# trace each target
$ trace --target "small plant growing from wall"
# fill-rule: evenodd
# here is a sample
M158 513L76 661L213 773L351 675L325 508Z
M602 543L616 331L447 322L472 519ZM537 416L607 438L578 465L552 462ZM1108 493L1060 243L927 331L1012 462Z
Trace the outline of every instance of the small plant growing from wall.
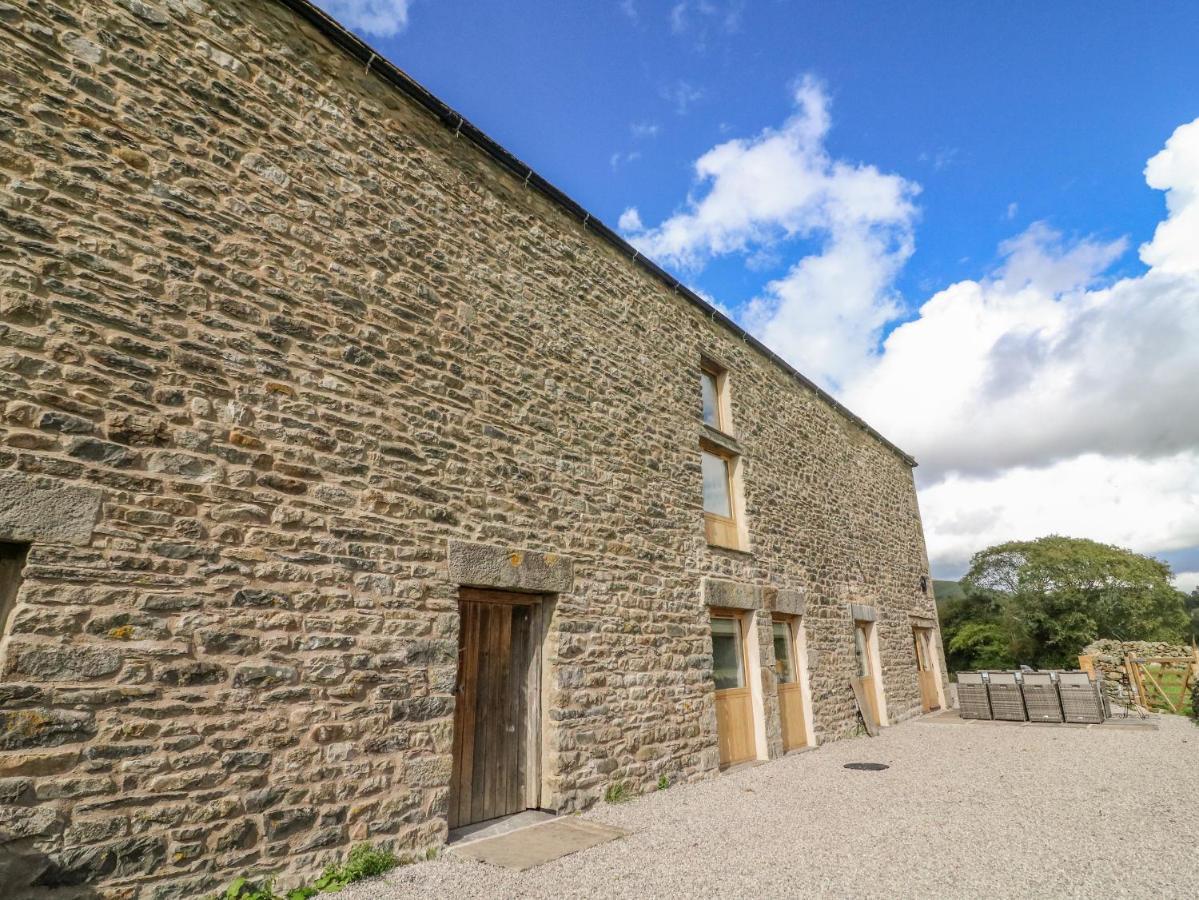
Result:
M215 896L212 900L279 900L273 889L274 878L268 878L260 883L250 881L245 877L239 877L232 882L224 892Z
M670 780L666 774L661 774L657 783L657 791L664 791L670 787Z
M626 802L632 799L632 796L624 782L614 782L608 786L605 792L604 797L605 802L612 804L617 804Z
M245 877L236 878L224 892L215 896L212 900L306 900L319 894L339 892L350 883L382 874L400 864L401 860L388 850L376 848L368 844L361 844L352 848L344 864L329 866L313 884L295 887L282 896L274 892L274 878L270 877L260 882L253 882Z

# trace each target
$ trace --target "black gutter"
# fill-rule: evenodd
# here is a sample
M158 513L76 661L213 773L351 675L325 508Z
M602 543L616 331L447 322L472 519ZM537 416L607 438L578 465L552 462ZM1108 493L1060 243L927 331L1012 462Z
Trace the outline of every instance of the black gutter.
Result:
M275 0L311 24L336 46L364 65L364 71L376 74L423 107L458 137L466 137L485 154L528 186L538 191L643 269L704 312L709 318L727 328L896 454L910 466L916 467L916 460L890 441L748 332L648 258L564 193L386 59L308 0Z

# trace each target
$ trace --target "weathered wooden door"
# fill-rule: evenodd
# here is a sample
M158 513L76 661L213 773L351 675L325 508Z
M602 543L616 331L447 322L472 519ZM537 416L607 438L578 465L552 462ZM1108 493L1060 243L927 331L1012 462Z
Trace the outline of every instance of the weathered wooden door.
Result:
M448 818L450 829L537 807L539 802L540 764L540 602L537 596L463 589L460 602L461 615L453 756Z
M937 678L935 669L932 663L933 657L933 651L931 639L931 629L915 627L913 633L923 711L928 712L939 709L940 705L937 686Z
M752 759L755 755L751 694L746 678L744 639L740 617L734 613L714 612L711 619L719 757L720 765L725 766Z
M869 640L869 624L865 622L855 622L855 652L857 664L857 679L861 688L861 695L865 698L868 709L863 710L863 714L870 716L872 723L877 726L879 722L879 716L875 678Z
M793 619L777 617L772 622L776 680L784 751L807 746L807 741L802 692L794 644Z

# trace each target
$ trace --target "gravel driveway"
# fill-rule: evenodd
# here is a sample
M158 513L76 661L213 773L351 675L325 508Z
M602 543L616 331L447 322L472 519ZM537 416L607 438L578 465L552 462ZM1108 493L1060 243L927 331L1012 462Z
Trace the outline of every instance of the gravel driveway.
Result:
M1056 897L1195 897L1199 881L1199 729L1182 718L1162 717L1159 730L953 722L927 718L887 729L879 738L847 740L695 785L680 786L620 806L600 806L585 816L636 832L626 838L520 873L452 857L410 866L341 894L347 900L374 898L775 897L803 896L961 898ZM842 769L851 761L879 761L892 767L880 773Z

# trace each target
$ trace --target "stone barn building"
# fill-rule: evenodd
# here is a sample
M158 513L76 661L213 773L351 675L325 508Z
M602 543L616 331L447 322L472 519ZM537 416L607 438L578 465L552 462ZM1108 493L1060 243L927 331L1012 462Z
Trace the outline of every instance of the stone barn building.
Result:
M614 784L633 794L856 733L860 705L886 725L943 704L942 660L910 458L458 115L303 0L12 0L0 6L0 667L0 872L8 892L194 898L245 872L309 876L363 840L415 855L444 844L449 829L532 807L567 812L593 805Z

